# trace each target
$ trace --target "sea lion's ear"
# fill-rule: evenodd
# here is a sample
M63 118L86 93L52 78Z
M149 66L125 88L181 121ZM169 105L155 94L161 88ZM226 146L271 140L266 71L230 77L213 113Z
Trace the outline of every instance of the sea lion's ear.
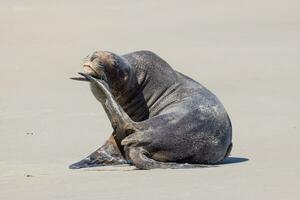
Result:
M101 63L106 67L114 67L116 64L116 60L117 60L113 54L113 53L105 51L102 51L98 52L98 55Z

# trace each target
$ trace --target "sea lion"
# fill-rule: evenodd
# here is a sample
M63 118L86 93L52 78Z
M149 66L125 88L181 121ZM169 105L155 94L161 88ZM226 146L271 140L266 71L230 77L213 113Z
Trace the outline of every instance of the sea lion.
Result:
M171 68L169 64L153 52L147 51L139 51L120 56L114 53L106 51L97 51L85 59L83 65L84 73L80 73L82 77L72 79L89 81L92 93L101 104L106 112L114 130L112 135L106 143L93 153L79 162L70 165L70 169L98 166L131 163L139 169L168 168L185 168L216 164L220 162L229 155L232 147L232 128L229 116L221 103L216 96L203 86L194 80Z

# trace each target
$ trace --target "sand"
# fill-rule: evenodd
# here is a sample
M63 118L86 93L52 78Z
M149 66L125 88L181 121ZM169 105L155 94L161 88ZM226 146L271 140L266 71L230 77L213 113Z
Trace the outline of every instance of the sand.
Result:
M232 1L142 1L138 0L124 1L30 1L0 1L0 136L0 199L10 200L15 199L71 200L110 199L250 199L299 199L300 177L300 91L300 58L300 5L299 1ZM122 167L69 170L68 165L86 156L102 144L112 131L110 124L102 108L92 95L87 84L72 81L67 78L81 70L80 65L82 58L96 50L108 50L121 54L142 49L152 50L166 60L177 70L190 76L204 85L216 94L224 104L232 120L234 148L229 163L211 168L184 170L161 170L139 171L127 166Z

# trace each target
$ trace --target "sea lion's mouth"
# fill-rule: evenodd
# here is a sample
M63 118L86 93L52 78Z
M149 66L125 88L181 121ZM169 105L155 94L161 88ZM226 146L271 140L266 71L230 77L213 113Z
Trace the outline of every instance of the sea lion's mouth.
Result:
M83 68L84 72L92 76L100 76L100 72L97 71L99 70L95 70L91 65L83 65Z
M78 74L79 74L83 77L70 77L70 79L78 81L86 81L90 82L92 80L89 78L87 78L88 76L93 78L99 80L103 81L107 83L106 77L104 76L99 76L101 77L91 75L86 73L78 72Z
M92 76L92 77L98 79L99 81L99 79L103 81L107 82L107 79L103 71L97 70L92 67L92 66L84 64L83 66L84 72L85 75L86 74ZM69 78L73 80L84 81L91 81L84 76L82 77L71 77ZM81 76L82 73L83 75L83 73L79 72Z

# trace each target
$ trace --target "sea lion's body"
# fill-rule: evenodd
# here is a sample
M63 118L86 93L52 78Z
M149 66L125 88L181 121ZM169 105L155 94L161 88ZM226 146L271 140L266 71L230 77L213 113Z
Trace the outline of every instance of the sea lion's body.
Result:
M71 168L76 168L87 167L97 165L125 163L129 161L141 169L162 168L177 168L191 166L195 165L183 165L179 163L200 164L214 164L223 160L229 153L231 149L232 130L230 120L225 109L217 97L199 83L173 69L162 59L152 52L146 51L140 51L120 56L114 55L108 58L106 54L111 53L97 54L101 62L106 59L118 60L114 65L128 65L125 71L130 70L130 76L125 77L126 82L118 87L111 84L105 85L108 91L107 95L97 94L103 86L100 80L90 77L92 91L96 97L103 105L106 112L111 120L114 130L112 141L107 143L86 159L72 165ZM108 154L116 154L111 158L117 158L110 163L105 161L101 162L99 150L105 151L105 149L109 149ZM113 106L108 106L107 100L103 101L107 96L111 96ZM115 104L117 112L113 111ZM110 73L106 69L106 76ZM97 162L90 162L97 159Z

